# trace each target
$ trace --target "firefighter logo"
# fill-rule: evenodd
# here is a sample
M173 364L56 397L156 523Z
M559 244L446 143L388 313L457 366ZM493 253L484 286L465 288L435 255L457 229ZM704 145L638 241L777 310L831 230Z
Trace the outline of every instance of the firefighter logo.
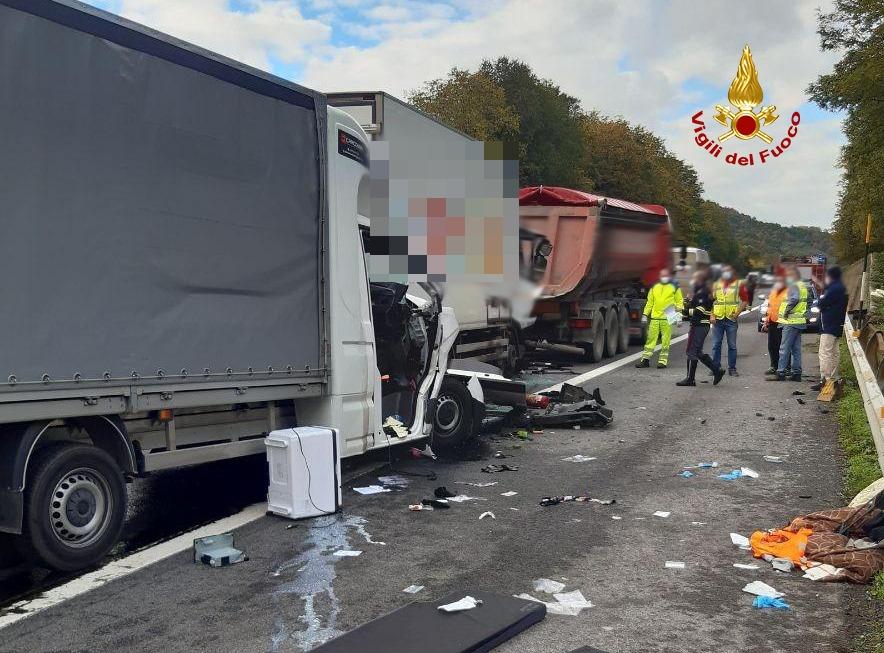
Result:
M761 129L777 120L776 106L772 105L763 107L756 113L754 108L762 104L763 91L758 78L758 74L748 44L743 49L736 74L728 91L728 101L737 111L733 111L723 105L715 105L714 120L729 129L717 138L720 143L734 136L743 140L750 140L757 137L769 144L774 140Z

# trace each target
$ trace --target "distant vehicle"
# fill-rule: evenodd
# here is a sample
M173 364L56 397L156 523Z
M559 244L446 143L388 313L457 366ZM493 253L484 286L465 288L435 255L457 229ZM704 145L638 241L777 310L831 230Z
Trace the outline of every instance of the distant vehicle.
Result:
M673 259L672 266L673 277L678 285L683 291L689 289L691 284L691 277L695 271L709 268L710 264L710 258L707 251L702 248L682 246L672 248Z
M773 274L765 273L761 273L759 280L759 287L764 288L769 288L773 285L775 278Z
M806 333L818 333L820 328L820 310L818 305L819 301L819 294L813 283L807 283L809 293L808 296L808 308L806 314ZM759 332L762 331L764 320L768 312L769 300L767 296L759 295L759 299L765 298L759 309L757 327Z

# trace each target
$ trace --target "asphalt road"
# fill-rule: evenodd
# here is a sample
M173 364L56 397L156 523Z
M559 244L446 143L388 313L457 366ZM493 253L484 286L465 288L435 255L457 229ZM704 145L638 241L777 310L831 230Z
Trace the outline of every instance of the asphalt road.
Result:
M817 583L763 567L753 572L731 566L753 560L731 544L729 535L782 525L795 515L840 505L840 473L833 414L822 414L811 397L801 406L790 393L808 384L764 383L761 374L767 366L764 341L749 319L740 332L740 377L687 389L674 387L684 368L684 344L675 345L668 370L635 370L630 364L593 381L615 412L615 422L606 429L544 432L529 442L486 438L456 459L433 462L398 461L396 470L437 475L436 481L412 475L406 491L361 497L350 488L376 482L376 473L351 480L345 488L344 514L295 524L266 516L237 530L236 542L249 555L249 562L219 570L193 564L187 551L0 630L0 651L303 651L415 599L430 600L452 591L478 589L506 594L533 593L533 579L551 578L581 591L595 605L578 616L548 616L543 622L497 649L503 653L563 653L588 644L607 652L684 651L742 651L845 650L849 606L863 588ZM407 505L428 496L439 484L484 500L461 503L445 511L409 513ZM758 578L785 592L791 611L757 611L742 586ZM161 494L164 505L208 506L215 500L213 493L184 489ZM540 507L541 496L581 493L618 500L613 506L588 503ZM520 470L490 475L479 471L498 449ZM716 474L743 466L759 471L758 479L720 480ZM719 470L700 470L692 479L678 476L684 466L718 460ZM338 549L362 550L360 557L341 558L331 555ZM561 460L576 453L597 458L580 464ZM427 587L414 597L401 591L412 583ZM568 375L543 375L546 386L565 379ZM686 569L664 569L665 561L684 561ZM229 483L257 487L255 480L229 478ZM784 456L783 465L764 461L767 454ZM473 487L460 482L498 482L492 487ZM815 356L807 355L806 371L816 370ZM651 516L656 511L672 512L668 518ZM487 510L497 518L478 519ZM588 368L575 364L575 374Z

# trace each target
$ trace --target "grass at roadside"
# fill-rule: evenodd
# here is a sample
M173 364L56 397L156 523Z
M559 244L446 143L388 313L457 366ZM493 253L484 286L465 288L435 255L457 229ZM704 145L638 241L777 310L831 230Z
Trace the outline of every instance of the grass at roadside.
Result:
M849 501L860 491L881 476L874 443L846 343L842 337L840 351L840 369L845 381L844 393L837 406L839 440L845 456L845 468L843 480L844 492ZM863 632L853 640L853 653L884 653L884 572L877 575L869 589L869 621Z

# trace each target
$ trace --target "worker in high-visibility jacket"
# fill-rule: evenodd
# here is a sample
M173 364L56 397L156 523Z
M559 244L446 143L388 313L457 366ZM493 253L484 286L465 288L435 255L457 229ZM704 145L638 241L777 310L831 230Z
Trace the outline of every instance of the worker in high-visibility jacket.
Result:
M735 277L735 272L732 266L724 265L720 279L713 284L713 310L710 319L712 326L712 351L711 356L716 367L721 367L722 344L726 337L728 349L728 374L732 376L738 376L736 367L737 359L737 333L739 316L747 306L749 302L748 293L743 283Z
M644 350L640 359L636 364L637 368L650 367L650 360L659 339L661 345L657 364L657 368L667 368L673 324L680 321L684 303L682 291L673 283L669 269L662 269L660 273L659 282L654 285L648 293L642 321L648 324L648 334Z
M808 305L808 287L801 278L797 267L793 266L788 269L786 274L787 292L786 298L780 305L778 322L783 328L777 374L768 380L785 381L786 377L785 371L791 360L791 381L802 381L801 336L806 328L806 316Z

